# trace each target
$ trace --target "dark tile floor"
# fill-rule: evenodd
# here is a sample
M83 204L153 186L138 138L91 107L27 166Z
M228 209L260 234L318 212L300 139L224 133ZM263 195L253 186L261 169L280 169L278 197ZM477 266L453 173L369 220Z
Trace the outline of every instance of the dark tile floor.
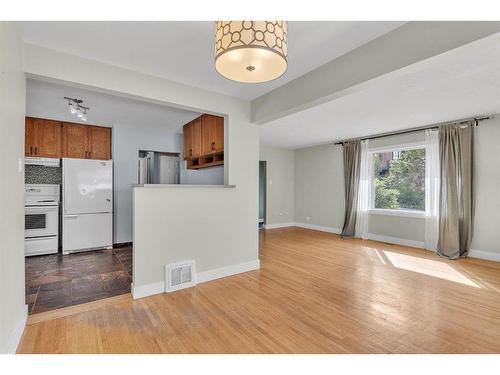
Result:
M26 302L29 308L29 314L37 313L92 301L122 294L129 293L132 280L132 246L127 246L106 250L101 250L65 255L55 254L25 258L26 272Z

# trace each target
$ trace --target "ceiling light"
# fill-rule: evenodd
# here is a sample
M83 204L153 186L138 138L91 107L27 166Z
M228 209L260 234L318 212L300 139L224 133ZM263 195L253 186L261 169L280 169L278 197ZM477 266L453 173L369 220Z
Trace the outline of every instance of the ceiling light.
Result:
M63 98L67 100L68 100L69 109L71 114L76 114L78 118L79 118L84 121L88 120L87 119L86 114L87 110L91 109L82 105L83 101L83 100L75 98L65 97Z
M287 68L287 56L288 30L286 21L217 21L215 25L215 67L218 73L227 78L235 81L247 83L260 83L275 79L283 75Z

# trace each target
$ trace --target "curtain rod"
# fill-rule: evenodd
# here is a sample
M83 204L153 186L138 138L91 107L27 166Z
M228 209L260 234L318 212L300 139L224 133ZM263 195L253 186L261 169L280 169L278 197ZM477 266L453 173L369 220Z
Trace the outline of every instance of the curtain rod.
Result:
M490 115L488 116L481 116L468 118L452 121L441 122L419 127L411 128L406 130L390 132L382 133L370 136L365 137L353 138L341 141L335 142L334 145L341 145L349 141L359 140L361 141L365 140L381 138L390 136L406 134L431 129L437 129L439 126L452 123L463 123L474 119L477 123L481 121L494 118L494 115Z

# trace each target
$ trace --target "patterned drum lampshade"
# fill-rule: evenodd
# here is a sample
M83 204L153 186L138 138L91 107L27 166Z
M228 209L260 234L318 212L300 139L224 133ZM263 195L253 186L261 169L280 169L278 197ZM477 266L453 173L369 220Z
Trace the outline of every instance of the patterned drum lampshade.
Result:
M287 68L287 31L287 21L217 21L215 27L215 67L218 73L227 78L236 81L247 83L260 83L275 79L283 75Z

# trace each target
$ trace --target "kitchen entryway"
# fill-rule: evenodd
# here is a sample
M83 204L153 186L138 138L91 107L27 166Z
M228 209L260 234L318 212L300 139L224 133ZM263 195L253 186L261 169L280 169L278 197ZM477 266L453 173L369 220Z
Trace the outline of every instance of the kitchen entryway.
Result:
M68 255L54 254L29 257L25 257L26 273L26 299L29 314L37 313L80 304L123 294L130 292L132 277L132 245L88 252L76 253Z

